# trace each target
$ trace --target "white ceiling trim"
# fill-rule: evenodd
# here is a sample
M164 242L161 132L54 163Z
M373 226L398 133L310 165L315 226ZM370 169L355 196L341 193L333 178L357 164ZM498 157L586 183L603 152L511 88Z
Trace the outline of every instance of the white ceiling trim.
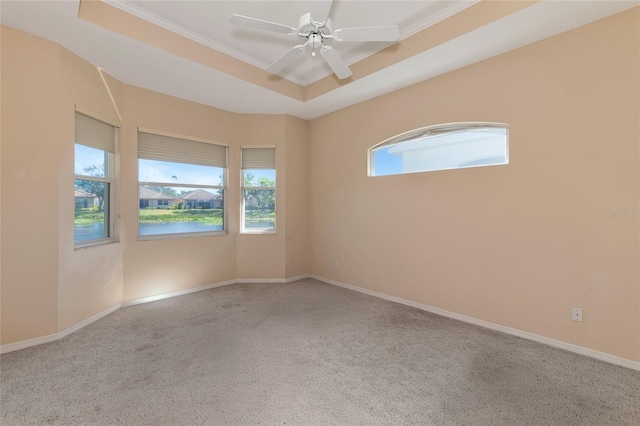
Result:
M514 50L640 5L640 0L630 0L588 1L576 0L568 1L544 0L527 8L500 19L490 25L485 26L439 45L405 60L306 102L297 116L306 119L311 119L327 114L329 109L333 112L412 85ZM533 22L546 22L534 28L529 24Z
M198 43L216 50L264 70L270 65L251 56L202 35L150 12L131 3L127 0L100 0L103 2L132 15ZM400 36L400 40L407 38L448 18L472 6L482 0L457 0L434 14L423 20L402 30ZM304 80L294 76L282 73L276 73L281 77L302 86L306 86L321 79L333 74L332 70L325 70L318 67L316 73ZM347 65L352 65L363 60L388 47L391 43L383 45L376 49L356 55L347 61Z
M237 50L215 41L196 32L190 30L145 10L125 0L100 0L103 2L123 11L167 30L173 32L198 43L206 46L257 67L261 69L265 70L270 64L258 60ZM300 85L305 85L304 82L294 77L287 77L288 80Z
M457 1L426 19L402 30L400 38L401 40L409 37L448 18L480 2L482 0L457 0Z
M400 36L399 40L405 39L452 16L469 7L481 1L482 0L459 0L426 19L402 30ZM345 62L350 66L363 60L370 56L383 50L394 43L388 43L374 50L354 56ZM317 68L319 71L302 83L297 83L305 86L333 74L333 71L327 71ZM281 74L276 74L284 78L288 78Z

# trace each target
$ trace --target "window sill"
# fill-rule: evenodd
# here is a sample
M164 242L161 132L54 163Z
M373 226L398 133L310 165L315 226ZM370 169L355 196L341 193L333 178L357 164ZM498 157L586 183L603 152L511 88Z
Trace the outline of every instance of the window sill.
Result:
M74 247L74 251L82 250L95 247L118 243L119 242L114 239L111 238L109 239L94 240L78 243L76 243Z
M277 233L275 229L260 229L252 230L254 229L249 229L247 230L242 230L241 229L240 234L245 235L274 235Z
M184 238L206 237L211 236L224 236L228 235L228 231L216 231L212 232L183 233L165 234L143 235L138 235L137 241L147 241L162 240Z

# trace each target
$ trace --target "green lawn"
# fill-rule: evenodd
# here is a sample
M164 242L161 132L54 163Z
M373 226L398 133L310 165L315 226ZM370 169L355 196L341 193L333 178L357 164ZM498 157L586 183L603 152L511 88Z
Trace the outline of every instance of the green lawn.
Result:
M275 211L268 211L270 210L262 211L258 209L254 210L245 210L245 220L250 222L269 221L275 221Z
M97 222L104 222L104 212L91 209L76 209L75 212L75 225L86 225Z
M145 209L140 211L139 219L141 223L147 223L160 222L164 223L175 222L200 222L211 225L221 225L222 221L223 209L195 209L173 210L164 210L160 209L154 210L147 210Z
M155 209L142 209L140 213L139 219L141 223L149 223L160 222L164 223L173 222L200 222L212 225L221 225L222 221L223 209L187 209L183 210ZM104 212L87 209L75 210L75 225L81 225L104 221ZM261 211L258 209L246 211L246 220L251 222L258 221L275 221L275 211Z

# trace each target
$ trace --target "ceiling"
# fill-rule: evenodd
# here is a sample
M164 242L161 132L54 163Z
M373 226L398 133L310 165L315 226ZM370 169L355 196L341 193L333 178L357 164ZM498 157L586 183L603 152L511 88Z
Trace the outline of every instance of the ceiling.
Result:
M238 113L288 114L307 119L316 117L509 51L639 5L640 1L551 1L432 0L428 1L255 1L11 1L1 0L0 17L3 24L56 42L125 83ZM304 54L278 76L271 75L264 69L301 40L297 37L232 26L229 22L231 14L240 14L296 27L299 16L326 8L329 2L334 29L364 26L396 25L400 28L401 40L396 43L330 42L352 69L353 77L339 81L320 57Z
M107 0L109 4L244 61L263 69L272 63L293 46L300 43L301 38L235 26L230 23L229 18L232 14L244 15L296 27L300 16L308 12L314 16L330 5L334 29L367 26L399 25L401 32L401 38L405 38L432 24L472 5L479 0L455 1L395 1L391 2L333 1L327 0L309 1L117 1ZM283 71L282 77L304 86L331 74L331 69L319 58L304 54L295 65ZM339 49L341 57L350 65L388 46L388 43L337 43L330 40L324 42Z

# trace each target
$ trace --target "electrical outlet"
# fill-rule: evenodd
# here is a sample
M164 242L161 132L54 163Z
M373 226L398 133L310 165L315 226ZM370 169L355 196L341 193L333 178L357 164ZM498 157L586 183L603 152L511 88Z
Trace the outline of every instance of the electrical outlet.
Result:
M338 268L338 261L334 260L333 263L333 268L336 269Z
M581 308L572 308L572 320L580 322L583 322L583 312Z

